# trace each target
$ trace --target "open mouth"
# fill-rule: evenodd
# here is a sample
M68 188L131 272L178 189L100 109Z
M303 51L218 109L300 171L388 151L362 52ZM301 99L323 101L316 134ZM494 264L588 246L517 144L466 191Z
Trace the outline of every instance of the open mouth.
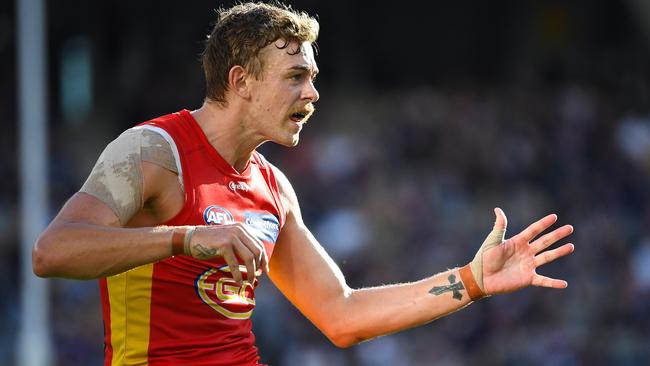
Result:
M306 116L306 113L302 112L296 112L291 115L290 119L295 122L299 122L303 120Z

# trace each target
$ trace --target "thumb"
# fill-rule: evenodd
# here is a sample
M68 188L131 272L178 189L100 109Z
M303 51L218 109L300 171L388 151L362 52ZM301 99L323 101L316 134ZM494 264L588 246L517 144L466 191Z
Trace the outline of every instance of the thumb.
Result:
M494 209L495 217L495 221L493 229L488 235L481 246L470 264L470 266L479 287L485 292L485 289L483 281L483 253L489 249L501 244L504 240L507 223L507 219L504 212L498 207Z
M505 214L502 209L497 207L494 209L495 217L495 221L493 229L489 236L490 238L498 243L502 242L504 239L507 226L507 218Z
M496 217L494 227L494 229L500 230L504 230L505 232L507 225L507 218L505 214L502 209L501 209L497 207L493 209Z

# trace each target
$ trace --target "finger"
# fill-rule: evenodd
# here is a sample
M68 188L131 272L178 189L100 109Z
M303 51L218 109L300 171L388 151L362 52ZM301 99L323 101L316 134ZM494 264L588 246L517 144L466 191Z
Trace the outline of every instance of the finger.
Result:
M268 255L265 249L263 251L263 265L264 271L268 274L270 271L270 265Z
M268 272L268 258L263 244L260 240L247 230L246 226L239 226L240 229L244 237L242 241L251 251L255 256L256 268ZM255 275L257 276L261 275L261 271L258 273L256 270Z
M570 243L555 249L541 253L534 257L534 263L536 268L543 265L551 262L561 257L568 255L574 251L574 245Z
M527 241L530 241L557 221L557 215L551 214L541 219L534 223L529 226L519 234Z
M228 250L224 250L222 255L227 264L230 269L232 277L238 284L242 285L242 275L239 269L239 263L236 258L231 248L226 249Z
M503 211L499 208L494 208L495 217L495 221L494 226L492 230L484 242L484 246L487 242L489 246L493 246L498 244L504 241L505 233L507 224L507 220L505 215Z
M255 255L251 251L244 243L241 238L237 238L234 248L238 256L244 263L247 269L247 281L252 284L255 279L256 266L255 261Z
M532 285L535 286L551 288L557 288L559 289L568 287L568 283L566 281L547 277L545 276L537 275L533 278Z
M497 207L493 209L496 217L494 227L494 229L501 230L505 231L507 227L507 218L505 214L502 209L501 209Z
M531 243L531 248L537 253L547 248L559 240L571 234L574 230L571 225L565 225L546 234L537 239Z
M256 276L261 276L263 272L264 273L269 273L269 266L268 255L262 243L262 254L260 260L260 265L258 268L258 272L256 272Z

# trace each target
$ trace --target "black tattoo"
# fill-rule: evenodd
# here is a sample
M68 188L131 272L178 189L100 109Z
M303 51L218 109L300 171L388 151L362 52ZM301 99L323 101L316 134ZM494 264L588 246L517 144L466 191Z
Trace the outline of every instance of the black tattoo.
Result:
M195 252L196 251L197 252L196 257L200 259L203 259L210 258L216 255L217 251L217 249L213 248L207 248L203 246L199 243L198 243L194 245Z
M450 285L444 286L434 286L429 292L437 296L443 294L443 293L453 291L453 298L460 301L463 297L460 291L461 290L465 289L462 281L456 282L456 277L454 274L450 274L448 278Z

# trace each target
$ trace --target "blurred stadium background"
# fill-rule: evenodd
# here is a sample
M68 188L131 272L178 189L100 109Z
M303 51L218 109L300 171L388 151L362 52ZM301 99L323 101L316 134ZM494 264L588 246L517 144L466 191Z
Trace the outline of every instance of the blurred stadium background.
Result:
M319 17L321 24L317 113L303 132L300 146L292 150L266 144L261 151L293 180L307 222L343 270L352 287L414 280L469 261L492 225L492 207L499 205L509 214L509 233L519 232L528 222L549 212L558 212L561 222L575 225L576 254L541 269L543 273L570 281L565 291L531 289L478 302L465 310L427 326L374 340L346 350L336 349L265 281L259 290L254 319L262 360L275 365L650 365L650 142L650 3L644 0L612 1L575 0L403 2L295 0L292 5ZM182 2L45 0L44 22L47 100L49 203L48 220L81 185L103 147L125 129L141 121L184 108L193 109L201 105L204 84L198 57L219 1ZM19 364L20 297L28 285L21 285L19 197L33 192L20 192L17 1L0 1L0 112L3 118L0 148L0 332L0 364ZM42 305L50 313L51 365L100 365L102 361L102 329L97 281L51 280Z

